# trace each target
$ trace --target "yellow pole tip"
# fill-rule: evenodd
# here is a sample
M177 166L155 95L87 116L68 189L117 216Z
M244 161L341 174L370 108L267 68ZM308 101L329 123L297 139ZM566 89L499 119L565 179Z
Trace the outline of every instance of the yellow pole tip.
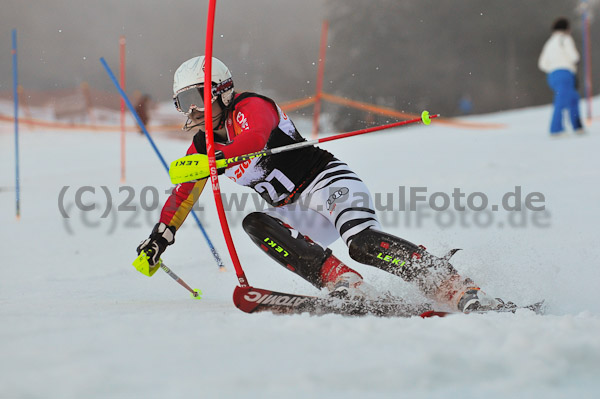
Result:
M421 118L422 122L426 125L429 125L431 122L430 116L428 111L424 110L421 114Z
M191 297L194 299L200 300L201 299L202 291L199 289L194 289L192 290L195 292L191 293Z

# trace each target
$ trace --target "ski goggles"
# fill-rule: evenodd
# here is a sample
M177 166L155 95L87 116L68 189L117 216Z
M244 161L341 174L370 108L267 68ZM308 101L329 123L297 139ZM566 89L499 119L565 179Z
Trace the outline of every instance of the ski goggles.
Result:
M187 88L174 96L174 103L177 110L187 115L193 110L195 109L201 112L205 111L204 110L204 89L203 85L194 85Z
M203 113L204 109L204 84L198 84L196 85L189 86L174 95L174 104L177 110L187 115L188 115L195 109ZM212 91L212 96L211 103L215 101L219 95L233 88L233 80L229 78L217 85L213 84Z

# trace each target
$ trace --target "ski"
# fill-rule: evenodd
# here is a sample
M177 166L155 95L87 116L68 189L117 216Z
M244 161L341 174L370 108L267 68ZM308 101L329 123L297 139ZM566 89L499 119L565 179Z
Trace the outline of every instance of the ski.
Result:
M477 310L469 313L481 314L490 313L508 313L506 312L514 313L518 310L529 310L539 315L543 315L545 312L545 300L541 300L532 304L524 306L518 306L511 302L507 302L503 307L498 309L482 310Z
M330 297L319 297L306 295L285 293L252 287L241 287L237 286L234 291L233 298L234 303L237 308L247 313L269 312L280 315L289 314L301 314L306 313L317 316L328 314L337 314L345 316L366 316L391 317L402 317L406 318L418 316L425 318L437 316L442 317L454 314L464 314L459 312L451 312L431 310L431 306L427 304L417 305L408 303L398 298L386 297L376 299L352 300ZM508 312L514 313L518 310L527 309L539 315L544 314L545 309L544 300L525 306L518 306L508 302L504 308L472 311L468 314L504 313Z
M412 317L416 316L427 317L437 316L442 317L450 313L445 312L432 311L428 305L418 305L410 304L396 298L385 298L369 300L353 300L330 297L321 297L284 293L252 287L241 287L237 286L234 291L233 298L236 307L247 313L270 312L276 314L300 314L307 313L311 315L337 314L347 316L364 316L368 315L382 317Z
M500 313L515 313L519 310L528 310L533 312L538 315L542 315L545 314L545 300L543 300L529 305L523 306L519 306L511 302L508 302L501 307L497 309L489 309L475 310L464 314L477 314ZM439 315L434 311L428 311L421 315L421 317L429 317ZM451 312L444 315L444 316L448 314L463 314L459 312Z

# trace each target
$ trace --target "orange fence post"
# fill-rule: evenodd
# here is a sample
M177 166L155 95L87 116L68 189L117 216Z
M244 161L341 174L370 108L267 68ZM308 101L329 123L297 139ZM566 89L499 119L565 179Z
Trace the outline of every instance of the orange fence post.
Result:
M26 119L24 121L30 130L33 131L35 127L32 121L33 118L26 97L23 86L19 84L17 88L19 101L20 106L22 106L25 114Z
M85 101L86 110L89 118L91 127L95 130L96 126L96 122L92 107L92 102L90 90L89 85L87 82L82 82L81 85L81 89L83 93Z
M321 99L326 52L327 41L328 21L324 20L322 24L321 40L320 45L320 50L318 64L318 72L317 77L315 99L313 115L313 127L312 138L314 139L318 137L319 125L319 120L321 104Z

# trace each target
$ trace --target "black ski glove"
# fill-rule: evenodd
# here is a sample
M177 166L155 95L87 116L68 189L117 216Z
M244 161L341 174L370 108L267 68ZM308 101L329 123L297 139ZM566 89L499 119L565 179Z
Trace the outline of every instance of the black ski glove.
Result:
M149 266L153 266L157 264L162 254L168 246L174 243L175 239L176 228L172 226L168 226L161 222L155 225L149 238L141 242L137 249L138 256L143 250L148 257Z
M223 152L219 150L215 152L215 161L220 160L225 158ZM217 168L217 174L220 175L224 173L226 169L226 167L219 167L221 168Z
M207 153L205 138L204 132L200 131L193 137L193 142L197 153L206 155ZM223 152L218 149L215 153L215 160L225 159ZM220 175L225 172L226 168L218 168L216 172Z

